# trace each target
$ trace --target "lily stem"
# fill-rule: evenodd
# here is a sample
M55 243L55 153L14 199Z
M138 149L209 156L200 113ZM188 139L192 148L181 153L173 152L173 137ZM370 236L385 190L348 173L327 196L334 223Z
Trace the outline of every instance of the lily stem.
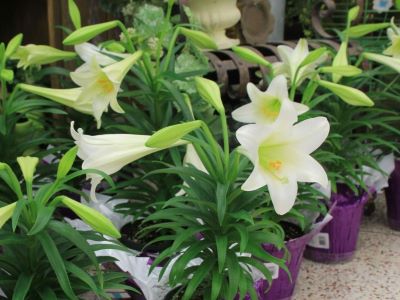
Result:
M164 71L166 71L168 69L171 59L176 41L180 32L180 27L177 27L174 31L174 32L169 44L166 57L164 64Z
M220 113L220 118L222 127L223 139L224 149L225 169L226 173L229 167L229 158L230 154L229 139L229 133L228 129L227 120L225 113L221 114Z
M121 30L125 36L127 41L128 51L129 53L133 54L135 52L135 48L134 47L131 39L125 25L120 21L117 21L118 26Z

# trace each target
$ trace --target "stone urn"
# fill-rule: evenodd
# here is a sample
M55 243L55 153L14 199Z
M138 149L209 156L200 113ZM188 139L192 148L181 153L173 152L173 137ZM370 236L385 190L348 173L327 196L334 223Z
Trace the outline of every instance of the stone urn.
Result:
M226 36L226 30L238 23L241 17L240 11L237 7L236 0L189 0L184 2L184 4L189 7L195 20L202 26L203 30L211 36L215 41L219 49L225 49L239 44L241 42L237 39L233 39Z

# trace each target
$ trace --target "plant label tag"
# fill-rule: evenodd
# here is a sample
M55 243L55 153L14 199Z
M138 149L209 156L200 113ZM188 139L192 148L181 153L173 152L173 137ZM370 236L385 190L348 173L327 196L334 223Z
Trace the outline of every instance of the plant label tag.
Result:
M328 233L317 233L308 244L308 246L315 248L324 249L328 249L330 248L330 244L329 235Z
M277 264L273 263L266 263L264 264L267 269L271 272L272 279L277 279L279 276L279 266Z

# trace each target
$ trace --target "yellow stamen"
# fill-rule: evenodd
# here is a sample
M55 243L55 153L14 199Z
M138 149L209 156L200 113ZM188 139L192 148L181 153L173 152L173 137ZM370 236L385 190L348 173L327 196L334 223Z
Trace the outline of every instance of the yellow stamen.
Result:
M113 83L106 77L102 77L98 79L97 82L101 87L104 92L107 93L111 93L114 89Z
M279 171L280 170L282 166L282 162L277 160L278 161L270 161L269 163L269 167L274 170L277 171Z

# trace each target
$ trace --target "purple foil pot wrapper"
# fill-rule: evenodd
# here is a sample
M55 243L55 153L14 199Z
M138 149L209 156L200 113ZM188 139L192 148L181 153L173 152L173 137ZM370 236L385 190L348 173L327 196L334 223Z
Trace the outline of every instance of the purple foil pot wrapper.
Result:
M303 255L306 245L312 237L308 234L299 238L287 241L286 246L290 254L290 260L286 264L291 274L292 280L290 280L289 276L283 269L279 269L278 278L274 279L270 288L267 280L259 280L256 284L256 288L259 300L277 300L290 299L294 291L301 264L303 260ZM284 252L269 244L266 244L262 247L273 256L280 258L283 258Z
M307 259L318 262L325 263L334 263L346 261L351 259L355 253L358 239L361 221L363 214L363 210L364 206L367 201L369 196L367 192L361 192L360 195L356 195L351 189L343 185L338 185L338 192L331 197L331 205L336 204L331 213L333 218L331 222L326 225L321 231L321 233L325 233L326 238L329 242L327 247L323 248L307 245L304 255Z
M400 160L396 160L395 165L395 169L391 175L389 181L389 187L385 190L387 206L387 214L389 226L394 230L400 231Z
M290 300L294 291L296 282L303 259L303 254L307 244L315 234L319 232L320 228L319 228L301 237L287 241L286 246L290 254L290 259L286 264L291 274L292 279L291 281L288 275L283 269L279 269L277 278L272 281L271 288L269 285L268 281L264 279L261 279L254 283L254 287L256 291L259 300ZM277 249L277 248L270 244L264 244L262 248L270 254L278 258L283 258L285 251ZM252 299L248 295L243 299L248 300Z

